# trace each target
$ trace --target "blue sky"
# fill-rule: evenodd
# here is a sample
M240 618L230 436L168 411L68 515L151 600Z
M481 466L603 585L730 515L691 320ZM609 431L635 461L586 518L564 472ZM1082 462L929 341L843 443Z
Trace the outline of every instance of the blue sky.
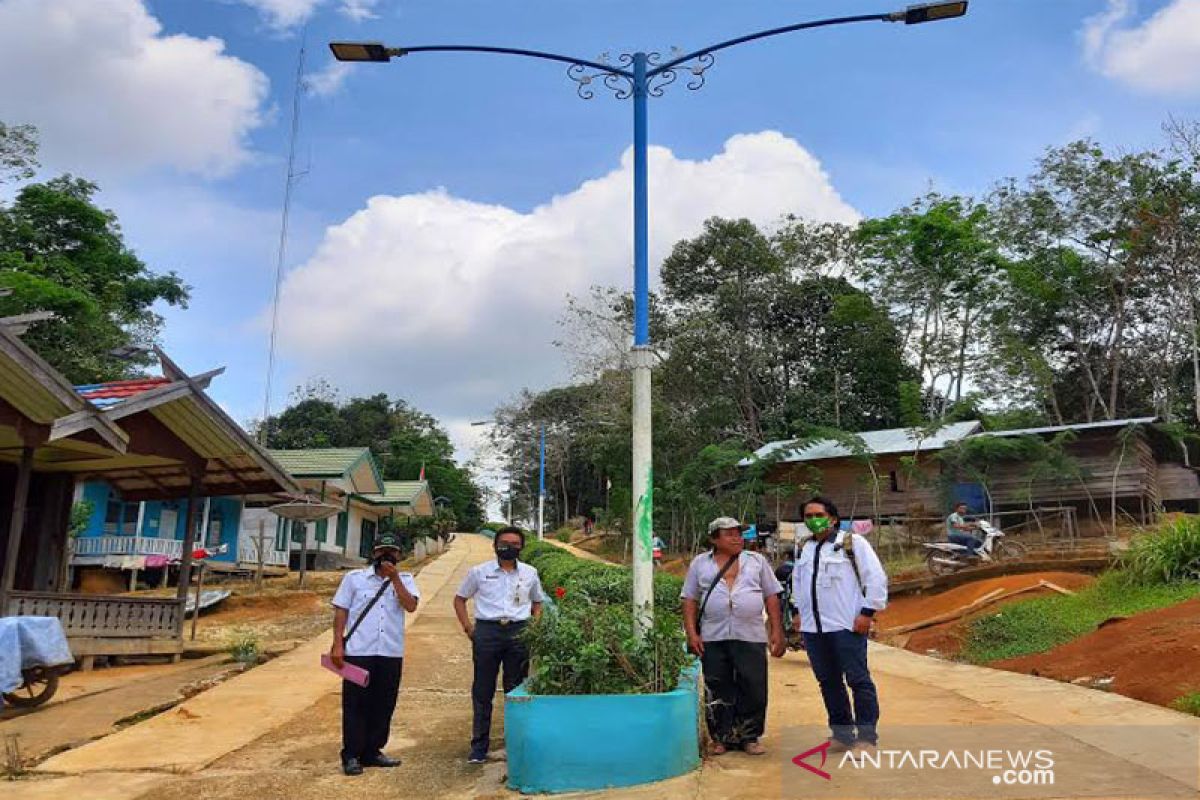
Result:
M695 48L750 31L818 17L890 10L888 0L594 0L0 0L0 73L23 76L0 89L0 120L40 126L46 175L68 170L99 180L103 202L118 213L130 244L156 270L176 269L194 289L189 310L167 310L166 344L177 360L197 371L227 365L212 393L241 420L261 413L269 310L293 81L300 41L305 38L311 89L303 96L299 164L307 172L296 187L285 284L276 409L292 386L319 375L353 394L385 390L441 417L468 451L468 420L481 418L524 386L541 387L567 378L566 363L551 344L566 292L583 293L590 283L628 283L628 170L621 165L631 133L630 105L602 94L584 103L558 65L500 57L429 54L331 72L330 39L378 39L392 44L483 43L547 49L588 58L638 49ZM651 190L655 258L711 214L744 215L766 226L788 211L841 221L891 211L931 186L943 192L981 193L1002 176L1026 174L1043 148L1084 135L1129 150L1157 144L1167 115L1196 118L1200 96L1200 0L973 0L966 19L915 27L872 23L794 34L721 53L700 93L675 85L651 104L650 140L656 147Z

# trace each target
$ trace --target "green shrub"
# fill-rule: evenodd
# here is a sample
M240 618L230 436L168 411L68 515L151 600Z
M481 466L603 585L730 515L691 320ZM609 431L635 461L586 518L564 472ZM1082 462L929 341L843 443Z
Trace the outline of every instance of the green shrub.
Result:
M1144 584L1184 581L1200 581L1200 516L1187 516L1172 521L1153 531L1134 538L1129 549L1123 556L1122 567L1132 580Z
M558 541L565 543L570 543L576 530L568 526L564 526L555 531L554 536Z
M1195 715L1200 717L1200 691L1196 691L1180 697L1173 701L1172 707L1176 710Z
M962 658L975 663L984 663L1046 651L1093 631L1099 623L1113 616L1126 616L1175 604L1200 594L1200 583L1145 584L1135 581L1123 572L1113 571L1105 574L1092 585L1071 596L1055 595L1013 603L994 614L975 620L968 628Z
M654 624L642 639L635 635L632 617L632 571L626 568L585 560L545 542L531 542L523 551L522 558L537 568L544 589L555 601L524 633L531 654L530 691L535 694L619 694L673 691L688 660L680 613L681 579L668 575L656 575Z
M235 628L230 635L228 649L232 658L239 663L253 663L258 660L262 652L260 641L256 633L251 630L243 628Z

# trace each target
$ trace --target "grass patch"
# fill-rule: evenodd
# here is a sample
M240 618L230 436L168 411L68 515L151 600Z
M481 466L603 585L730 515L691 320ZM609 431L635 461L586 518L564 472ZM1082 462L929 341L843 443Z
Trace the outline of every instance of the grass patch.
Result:
M1198 716L1200 716L1200 691L1196 691L1179 698L1172 702L1172 707L1176 710Z
M1071 596L1055 595L1014 603L995 614L978 619L969 626L961 658L973 663L984 663L1046 651L1093 631L1100 622L1115 616L1127 616L1176 604L1200 595L1200 583L1186 582L1147 584L1133 580L1123 572L1114 571L1105 574L1092 585Z

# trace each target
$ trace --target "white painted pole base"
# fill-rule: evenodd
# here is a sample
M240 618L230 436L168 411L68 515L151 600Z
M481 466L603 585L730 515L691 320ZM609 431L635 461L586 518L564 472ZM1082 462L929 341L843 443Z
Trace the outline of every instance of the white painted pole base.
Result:
M632 547L633 599L635 628L641 633L651 626L653 618L653 563L652 559L653 513L652 425L651 416L651 367L654 356L649 347L634 347L632 351L632 489L633 513L632 518L633 540Z
M544 539L544 515L545 495L539 495L538 510L537 532L539 541Z

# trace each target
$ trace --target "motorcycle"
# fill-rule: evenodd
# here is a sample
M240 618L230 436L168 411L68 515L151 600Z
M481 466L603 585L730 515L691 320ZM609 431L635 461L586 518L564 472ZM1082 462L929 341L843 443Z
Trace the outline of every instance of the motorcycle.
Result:
M980 532L984 534L983 544L974 552L965 545L949 542L935 542L925 543L926 552L926 564L930 572L935 575L949 574L963 569L988 563L1016 561L1026 557L1027 551L1025 545L1006 538L1004 532L985 520L979 520L977 524Z

